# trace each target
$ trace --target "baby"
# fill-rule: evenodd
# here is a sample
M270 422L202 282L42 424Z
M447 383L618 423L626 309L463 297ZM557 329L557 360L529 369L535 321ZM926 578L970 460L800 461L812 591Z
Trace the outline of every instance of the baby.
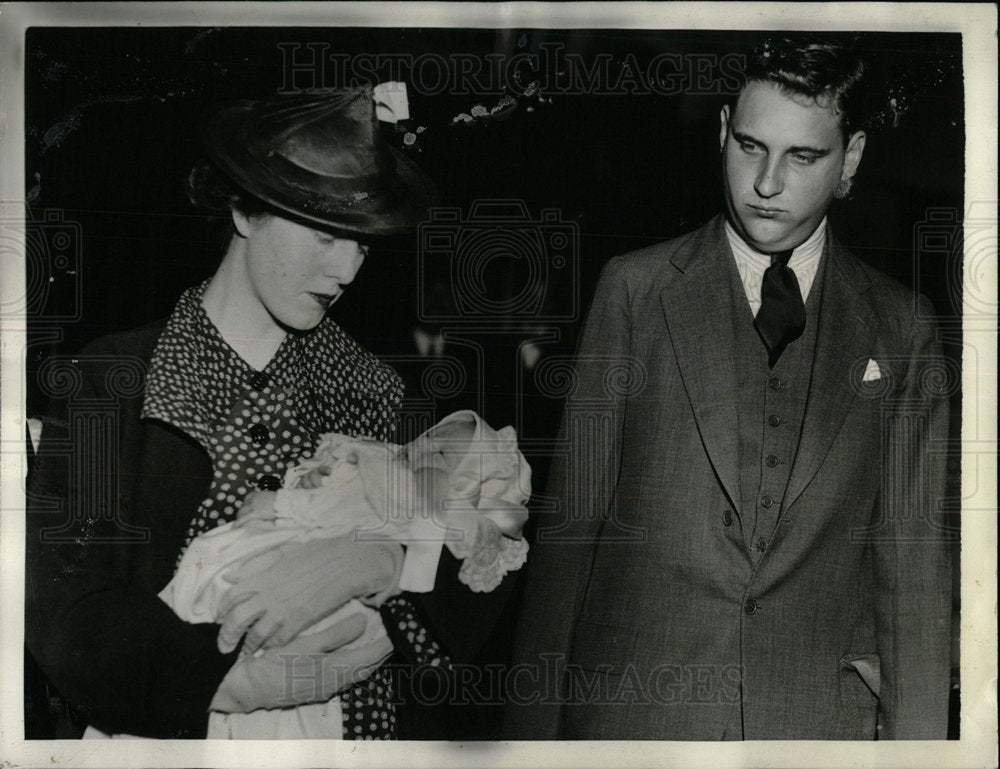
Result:
M337 537L352 533L357 540L392 540L406 545L398 589L414 592L432 591L442 545L463 561L458 578L476 592L492 591L508 572L524 565L528 546L520 534L527 515L531 470L517 446L516 433L511 426L496 432L471 410L451 414L405 447L333 433L322 436L313 457L288 470L282 490L247 495L236 521L202 534L190 543L173 578L159 595L179 617L191 623L217 622L222 599L232 586L225 576L240 563L267 550L292 542ZM340 738L339 701L242 714L210 714L209 738ZM388 637L375 608L387 595L354 599L302 633L316 632L354 614L362 614L368 623L363 634L345 648L372 644Z

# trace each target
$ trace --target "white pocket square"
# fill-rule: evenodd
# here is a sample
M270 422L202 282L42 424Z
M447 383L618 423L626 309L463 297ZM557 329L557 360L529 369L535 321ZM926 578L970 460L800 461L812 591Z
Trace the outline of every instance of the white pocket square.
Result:
M864 382L879 380L881 377L881 372L877 362L873 359L869 359L862 380Z

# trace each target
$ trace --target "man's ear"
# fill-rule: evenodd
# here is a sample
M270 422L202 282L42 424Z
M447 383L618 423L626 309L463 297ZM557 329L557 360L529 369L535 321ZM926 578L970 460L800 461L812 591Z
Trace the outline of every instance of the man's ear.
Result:
M866 139L866 134L862 131L858 131L851 136L847 146L842 174L842 180L847 180L853 178L856 173L861 161Z
M245 238L249 237L250 227L250 222L248 217L242 212L235 208L231 209L232 220L235 228L239 236Z
M723 106L720 112L720 151L722 151L724 147L728 131L728 124L730 116L730 108L728 104Z

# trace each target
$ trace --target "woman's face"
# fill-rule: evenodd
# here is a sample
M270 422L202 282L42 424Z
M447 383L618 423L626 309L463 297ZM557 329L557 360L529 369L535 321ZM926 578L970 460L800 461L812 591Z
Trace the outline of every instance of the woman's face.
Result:
M276 216L267 214L248 217L234 210L233 219L240 236L246 239L246 272L251 293L275 320L284 327L303 331L311 329L320 323L327 310L341 295L360 269L367 252L358 242Z

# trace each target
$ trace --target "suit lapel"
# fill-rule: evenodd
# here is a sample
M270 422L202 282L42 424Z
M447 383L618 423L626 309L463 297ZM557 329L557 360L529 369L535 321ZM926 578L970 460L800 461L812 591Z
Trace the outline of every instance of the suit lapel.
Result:
M857 383L851 380L852 374L857 375L857 361L871 357L876 327L873 311L864 294L871 284L855 258L833 239L832 233L828 230L823 280L816 345L801 438L783 505L787 509L799 496L817 472L834 441L858 392Z
M661 291L660 300L669 335L703 443L719 478L735 509L740 509L736 372L732 316L735 309L727 269L732 258L721 217L717 217L684 247L671 256L672 267L679 272Z

